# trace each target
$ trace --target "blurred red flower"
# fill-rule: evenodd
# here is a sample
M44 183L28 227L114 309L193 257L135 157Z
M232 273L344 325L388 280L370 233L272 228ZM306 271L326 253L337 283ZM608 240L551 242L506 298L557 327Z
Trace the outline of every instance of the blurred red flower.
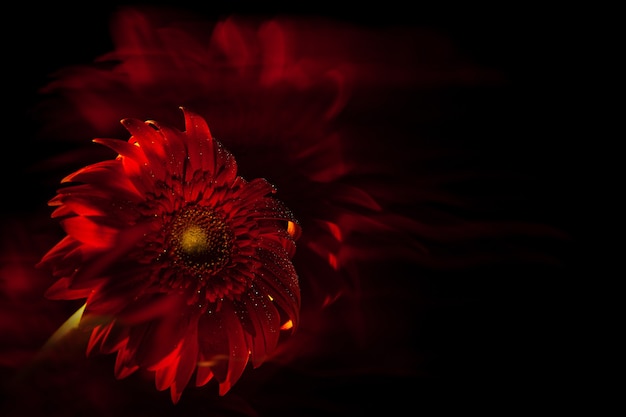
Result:
M427 373L429 364L417 349L417 324L440 307L419 275L519 259L552 262L543 249L532 250L533 239L561 235L548 226L494 209L499 203L521 205L513 196L517 189L488 164L475 169L476 149L460 147L441 110L442 96L457 88L500 85L502 75L469 62L445 38L425 29L406 27L369 28L322 18L287 17L265 18L234 16L212 20L179 10L122 7L111 21L114 48L91 63L61 68L41 92L39 137L60 147L33 168L51 190L65 176L68 183L52 200L63 231L48 229L37 210L37 223L27 222L39 244L9 253L10 241L3 241L3 276L18 271L19 280L6 282L3 292L11 295L7 310L31 303L50 319L28 333L22 347L6 350L4 366L30 370L34 358L38 374L74 387L79 397L65 402L68 390L58 389L59 398L29 396L29 388L46 392L53 384L25 384L18 411L46 409L48 401L68 406L57 415L97 408L105 415L113 414L141 401L142 412L156 415L205 409L221 415L293 415L293 410L306 410L312 415L365 411L380 394L390 405L407 403L395 386ZM56 333L41 353L36 350L77 307L83 332ZM322 392L333 399L333 389L352 399L350 406L317 404L306 394ZM49 296L67 300L65 304L42 298L52 278L30 267L53 245L42 261L60 280L47 291ZM197 385L218 381L220 400L187 385L195 372ZM156 377L157 389L169 388L176 407L153 394L145 379ZM107 356L76 360L81 350L117 353L113 372ZM0 322L12 339L24 331L6 314ZM454 295L442 303L464 313L461 297ZM292 336L280 339L276 327L290 322ZM311 390L292 384L294 374L304 374ZM222 149L216 160L193 146ZM359 386L358 394L345 393L345 384ZM245 374L249 356L254 366L265 365ZM179 107L185 108L185 123L182 129ZM47 366L36 360L47 354ZM281 372L282 383L271 377ZM108 380L112 373L124 380ZM72 371L58 372L73 363Z
M211 24L176 10L123 8L111 22L116 48L92 64L62 69L44 89L38 113L44 121L40 137L72 144L73 152L56 154L39 167L63 175L68 167L76 169L49 204L57 206L53 214L67 233L40 262L59 280L45 293L51 299L86 300L70 324L90 334L86 352L117 353L115 376L122 379L137 371L154 373L158 390L169 388L176 403L195 371L197 386L216 378L224 395L241 376L250 358L255 368L265 361L286 362L315 354L333 344L321 335L333 326L318 314L343 296L357 300L364 259L393 259L422 250L410 236L411 218L385 210L362 180L385 169L385 163L364 165L369 149L354 133L343 131L337 121L356 85L403 85L414 78L400 63L380 63L372 58L372 49L354 50L364 41L377 39L373 33L325 20L288 18L266 19L230 17ZM122 126L132 134L130 140L94 139L120 155L111 161L109 151L86 146L88 137L124 137ZM279 344L279 326L296 331L302 313L306 324L299 337ZM366 326L356 310L341 319L356 334ZM272 193L275 184L282 199L295 215L267 195ZM177 107L186 108L184 133L173 127L180 125ZM292 239L299 237L297 255ZM300 312L300 286L304 310Z

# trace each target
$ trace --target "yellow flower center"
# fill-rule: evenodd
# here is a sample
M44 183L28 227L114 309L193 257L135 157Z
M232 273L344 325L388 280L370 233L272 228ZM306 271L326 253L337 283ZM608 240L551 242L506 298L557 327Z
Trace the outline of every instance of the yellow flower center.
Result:
M233 238L233 234L222 218L210 209L201 207L184 208L175 218L172 223L169 239L171 252L174 258L174 262L185 269L195 273L215 273L227 264L230 259Z
M210 249L213 245L210 235L198 226L192 224L188 229L183 231L181 239L181 246L182 250L192 256L197 256L210 251Z

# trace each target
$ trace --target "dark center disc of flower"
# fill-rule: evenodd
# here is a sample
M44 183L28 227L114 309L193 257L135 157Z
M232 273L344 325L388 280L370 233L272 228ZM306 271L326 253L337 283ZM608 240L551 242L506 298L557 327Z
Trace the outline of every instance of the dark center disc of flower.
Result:
M202 207L188 207L177 214L172 223L169 235L169 248L176 264L194 273L215 273L227 264L230 259L232 246L233 234L222 218L212 210Z

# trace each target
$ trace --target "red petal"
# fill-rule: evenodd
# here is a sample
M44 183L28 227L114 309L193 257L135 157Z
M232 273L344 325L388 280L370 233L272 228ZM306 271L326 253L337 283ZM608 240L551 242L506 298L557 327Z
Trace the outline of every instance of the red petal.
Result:
M183 391L189 382L198 362L198 326L196 320L192 320L186 328L185 334L181 351L180 352L180 358L174 382L170 388L172 401L177 404Z
M102 138L95 138L93 142L104 145L108 147L120 155L134 160L139 161L143 159L142 152L139 148L128 141L118 139Z
M241 322L230 302L224 302L220 312L224 325L224 331L228 332L229 352L228 371L225 380L219 384L219 391L220 395L224 395L229 391L233 384L238 381L246 367L249 357L249 352Z
M170 178L174 178L180 180L185 178L185 171L188 166L187 156L188 152L186 148L187 141L187 136L183 133L166 125L159 124L158 122L153 121L152 123L160 130L163 136L163 144L165 157L164 162L166 162L168 167L167 170ZM173 185L178 185L180 181L175 181Z
M110 180L110 176L119 176L120 171L119 168L119 162L115 161L103 161L105 162L96 163L82 168L67 176L61 180L61 183L75 182L107 184Z
M125 345L119 350L117 355L114 369L114 373L116 378L121 379L125 378L134 372L139 368L134 361L134 350L128 348L128 345Z
M140 326L146 328L137 342L136 349L136 363L143 367L150 369L154 369L163 366L163 359L167 357L176 349L190 336L191 327L181 323L181 316L170 311L170 315L166 315L160 320L155 320ZM194 339L194 343L197 343L195 335L191 334ZM194 358L194 362L198 359Z
M145 286L145 278L132 271L126 271L123 273L120 272L116 275L114 280L105 281L94 290L96 283L100 283L100 280L95 280L91 275L80 276L79 284L86 287L91 284L92 290L87 301L85 313L96 316L110 316L118 314L135 300L141 293Z
M111 324L111 328L106 336L102 341L100 345L100 352L107 354L113 353L119 351L128 341L130 328L117 325L114 321Z
M292 212L288 209L282 201L272 198L265 198L256 201L253 206L254 215L261 219L270 219L298 222Z
M249 300L244 303L253 325L254 333L251 337L251 341L250 345L252 349L251 356L252 363L254 367L260 366L274 349L278 342L280 334L280 314L271 301L267 296L263 294L254 286L249 289L248 296Z
M73 217L71 218L67 218L61 221L63 227L69 236L87 245L97 248L110 248L117 242L118 230L114 228L101 225L85 217Z
M72 252L76 248L81 246L80 242L77 241L70 236L66 236L60 241L43 256L41 261L35 266L39 267L43 267L48 264L51 265L58 265L67 254Z
M145 155L142 159L146 161L148 165L143 168L149 170L149 174L161 179L165 178L164 163L166 156L163 147L163 134L151 126L157 126L150 122L143 122L137 119L122 119L122 125L133 135L129 141L136 140L139 145L139 150Z
M81 289L70 289L71 278L62 278L57 281L51 286L46 290L45 297L52 299L62 299L66 300L86 298L90 294L92 290L91 288Z
M214 176L216 171L216 151L211 133L205 120L196 114L181 107L184 113L185 121L187 152L190 168L186 173L186 181L191 181L196 171L208 172L210 176Z
M202 386L208 383L213 377L214 376L212 371L210 367L202 364L199 364L196 373L196 386Z
M154 295L143 295L118 314L118 319L126 325L135 325L144 322L161 319L168 316L172 316L172 312L180 311L185 304L181 297L171 294L156 294Z
M111 200L113 196L119 201L128 200L129 204L144 200L145 196L139 194L135 187L127 178L120 177L120 182L113 184L109 179L94 186L96 184L86 184L74 185L62 188L58 190L58 195L51 200L51 205L58 205L65 202L67 199L71 199L77 196L88 198L97 198L105 200Z
M199 324L199 337L200 356L199 370L208 366L220 384L220 394L224 395L240 377L246 367L249 357L249 352L242 324L232 305L225 301L218 312L213 311L200 317ZM208 373L204 370L198 380L204 383L209 380Z
M242 188L240 192L240 199L235 200L238 204L233 206L234 208L238 208L243 206L246 209L250 201L255 201L264 197L270 194L274 191L274 187L266 180L262 178L257 178L245 184Z
M172 386L174 382L179 358L178 351L180 347L179 345L171 354L166 357L156 370L155 375L155 381L156 387L160 392Z
M294 324L294 330L299 320L300 293L297 275L293 266L286 256L279 257L274 251L258 250L259 257L262 261L262 266L258 271L259 278L257 284L261 291L271 296L273 300L288 316Z
M96 345L102 346L104 340L106 340L115 324L115 322L111 322L106 324L97 326L92 330L86 351L86 354L89 355L96 350Z
M211 311L204 314L199 318L198 325L199 357L200 362L198 366L209 367L215 377L220 383L226 380L228 372L228 360L230 353L226 328L222 322L221 315L214 311Z

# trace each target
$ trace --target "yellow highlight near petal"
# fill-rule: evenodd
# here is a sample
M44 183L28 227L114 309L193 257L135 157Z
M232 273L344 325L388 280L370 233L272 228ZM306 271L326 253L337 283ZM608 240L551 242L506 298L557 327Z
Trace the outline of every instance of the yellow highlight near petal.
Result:
M229 356L227 355L217 355L213 356L210 360L202 361L198 361L197 364L198 367L209 367L217 364L221 362L229 360Z
M42 347L32 359L30 363L23 367L20 372L16 376L16 380L25 380L32 376L38 365L51 358L50 355L54 355L61 343L63 338L65 337L73 331L77 329L86 306L86 304L84 304L65 322L61 325L45 343Z
M64 337L71 331L78 328L81 318L86 306L86 303L81 307L65 322L55 332L48 340L45 344L43 348L49 347L55 344Z
M294 222L288 221L287 224L287 231L291 237L295 236L296 232L296 226Z
M293 326L293 324L292 320L288 320L279 328L282 330L288 330L292 328Z
M183 233L181 241L181 245L183 250L187 253L195 254L200 253L207 251L207 241L209 240L209 236L207 234L203 229L199 227L194 225L186 229Z

